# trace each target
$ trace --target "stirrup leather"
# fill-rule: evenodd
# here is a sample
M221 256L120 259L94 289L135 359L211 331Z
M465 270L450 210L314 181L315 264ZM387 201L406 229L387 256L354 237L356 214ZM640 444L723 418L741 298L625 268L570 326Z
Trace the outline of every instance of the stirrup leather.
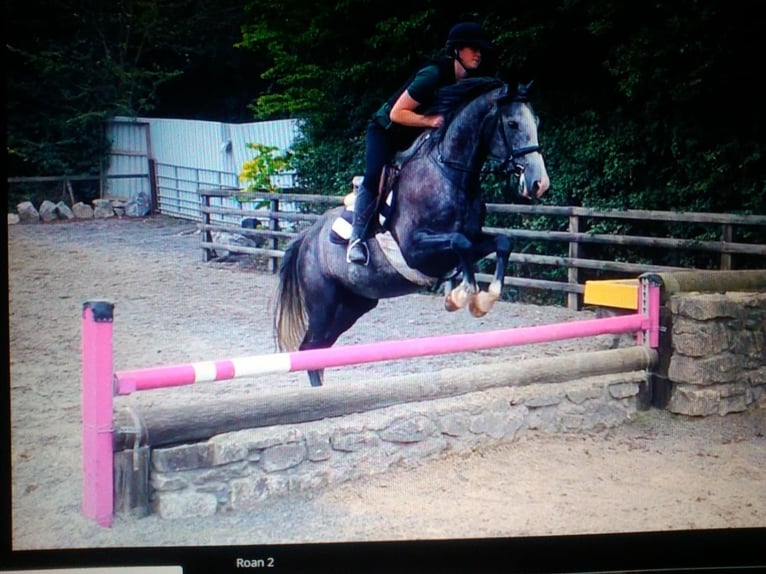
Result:
M346 256L346 262L360 264L366 267L369 263L370 257L369 250L365 242L362 239L358 238L349 242L347 249ZM365 256L364 262L352 262L350 255L352 249L358 245L363 249Z

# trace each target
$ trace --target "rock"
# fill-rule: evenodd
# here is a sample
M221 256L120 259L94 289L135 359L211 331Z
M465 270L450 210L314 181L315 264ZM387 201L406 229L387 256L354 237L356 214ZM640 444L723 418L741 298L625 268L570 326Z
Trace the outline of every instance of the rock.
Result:
M125 215L126 211L126 202L115 199L110 200L112 204L112 208L116 216L121 217Z
M261 465L266 472L273 472L290 468L298 465L306 458L307 452L305 443L289 443L282 445L276 445L265 450L262 455Z
M39 212L39 216L43 221L48 222L58 219L58 216L56 210L56 205L52 202L48 200L44 200L41 204L38 211Z
M115 215L111 200L107 199L93 199L94 211L94 218L109 218Z
M151 203L148 193L141 191L135 197L129 200L124 207L126 216L133 217L143 217L148 216L151 212Z
M72 206L72 210L76 218L83 219L90 219L94 217L94 213L93 209L90 205L80 202L78 202Z
M75 216L72 210L68 207L66 203L61 201L56 204L55 209L58 218L62 219L66 219L70 220L74 218Z
M28 201L24 201L17 205L17 211L19 218L20 222L25 223L32 223L39 222L40 218L39 213L32 203Z
M8 225L11 225L18 224L20 220L19 215L15 213L8 213L7 216L7 220Z
M215 515L217 507L217 499L215 495L196 492L184 493L168 492L170 493L159 493L154 502L155 510L160 517L166 519L205 517Z
M667 409L673 413L694 416L724 415L731 412L741 412L747 409L747 406L753 402L752 394L742 385L722 385L711 388L698 388L688 385L677 385L674 389Z

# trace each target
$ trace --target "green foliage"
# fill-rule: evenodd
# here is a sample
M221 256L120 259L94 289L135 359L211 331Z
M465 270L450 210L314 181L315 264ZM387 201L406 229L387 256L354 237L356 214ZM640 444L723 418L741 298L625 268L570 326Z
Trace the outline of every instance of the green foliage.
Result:
M363 172L364 133L369 116L409 75L418 64L438 50L451 23L469 17L480 21L495 39L499 74L510 83L535 79L532 98L541 120L540 136L552 185L543 202L596 208L766 213L766 178L763 107L751 85L751 72L745 64L757 50L758 18L752 9L720 1L681 0L675 3L564 2L547 0L524 4L474 3L475 14L451 14L430 2L394 7L376 0L352 0L329 6L314 3L305 9L288 1L289 19L278 18L282 2L250 0L251 12L262 16L244 25L242 45L268 55L274 65L266 73L275 84L252 108L257 117L299 115L304 121L304 137L295 148L298 176L307 187L322 193L346 192L351 175ZM720 228L677 225L674 230L652 221L607 222L597 219L583 223L592 234L668 235L695 241L719 237ZM712 266L714 258L704 254L692 256L671 250L610 247L582 245L583 256L671 265ZM487 226L566 231L566 217L489 215ZM489 176L481 184L488 202L515 201L506 181ZM554 242L531 241L516 243L515 251L566 256L565 248ZM542 266L522 266L523 275L562 281L567 270ZM766 230L749 228L739 231L743 241L764 235Z
M273 192L278 190L271 182L271 177L287 170L291 164L291 153L278 154L279 148L257 143L249 143L245 146L256 153L253 158L245 162L239 175L239 179L244 185L245 191L253 192L265 190Z
M351 190L351 181L353 177L364 173L364 167L360 151L364 151L364 139L360 136L347 142L325 141L313 144L305 137L298 140L293 149L295 154L293 165L300 177L300 186L311 193L327 195L344 195Z
M255 118L298 117L305 120L310 139L329 137L339 141L360 136L371 114L409 75L415 65L436 54L441 47L452 16L443 13L435 0L427 1L394 9L389 3L378 0L352 1L330 4L300 0L250 0L248 10L254 16L242 26L243 33L240 46L267 55L272 65L263 75L273 82L273 88L256 100L253 107Z
M749 84L746 68L737 65L751 54L757 34L751 9L736 10L724 2L700 3L694 0L650 5L596 0L586 3L545 0L524 6L477 2L473 14L447 14L434 1L394 8L381 0L351 0L334 5L250 0L250 12L260 16L243 26L242 46L268 54L273 66L264 74L275 81L272 89L252 106L257 117L300 115L305 121L305 140L297 150L300 178L324 189L337 187L336 174L342 170L341 183L349 179L345 164L361 165L363 146L359 145L370 113L405 80L417 64L438 51L451 24L467 16L481 21L495 39L500 75L511 83L535 79L533 98L542 120L541 137L553 184L546 202L607 208L764 212L763 113L752 90L731 90ZM504 193L500 185L484 186L492 200ZM733 104L739 113L725 112ZM279 18L283 10L292 17Z

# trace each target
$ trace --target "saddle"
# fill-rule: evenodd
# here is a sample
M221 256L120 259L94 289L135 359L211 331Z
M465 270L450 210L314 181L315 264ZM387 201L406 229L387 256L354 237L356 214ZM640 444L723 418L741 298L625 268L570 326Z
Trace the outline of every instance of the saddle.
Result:
M384 230L388 231L387 222L393 210L396 193L396 185L400 170L400 164L389 164L383 168L378 189L378 202L376 210L380 227ZM345 196L343 203L345 208L340 217L333 223L330 241L337 244L344 244L348 242L350 235L356 193L356 189L361 182L361 176L357 176L352 179L354 191Z

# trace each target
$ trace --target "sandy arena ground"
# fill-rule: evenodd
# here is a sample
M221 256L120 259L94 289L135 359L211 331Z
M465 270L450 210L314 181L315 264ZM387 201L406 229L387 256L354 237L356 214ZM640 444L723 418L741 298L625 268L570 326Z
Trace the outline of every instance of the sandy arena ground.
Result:
M14 549L285 544L289 543L474 538L759 527L766 526L766 410L696 420L650 410L624 426L590 433L526 434L513 443L427 462L417 469L402 468L307 495L269 501L257 512L178 521L118 517L112 528L100 528L81 514L80 403L80 318L83 301L105 297L115 303L115 363L120 369L273 352L270 307L276 277L241 264L203 263L194 224L160 217L114 220L9 226L10 334L12 465L12 541ZM502 303L483 319L472 319L466 311L447 315L438 296L417 295L383 302L344 336L341 344L538 324L593 316L558 308ZM607 340L594 339L396 363L376 364L327 372L327 382L462 364L495 358L547 356L605 348ZM241 381L166 395L159 391L152 400L197 401L212 393L248 397L265 387L307 385L304 373L296 373L265 381Z

